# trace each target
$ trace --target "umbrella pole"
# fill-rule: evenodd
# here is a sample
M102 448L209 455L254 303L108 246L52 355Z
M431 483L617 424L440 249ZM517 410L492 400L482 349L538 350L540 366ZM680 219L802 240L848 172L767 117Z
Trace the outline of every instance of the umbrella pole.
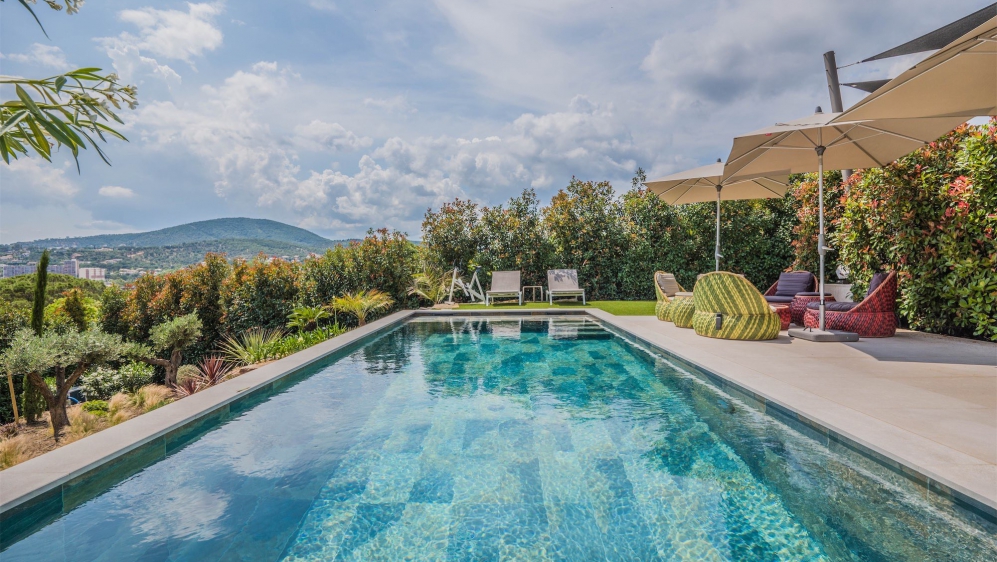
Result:
M816 147L818 157L818 176L819 218L819 235L818 240L819 250L819 301L820 305L819 316L819 330L825 331L825 298L824 294L825 278L825 237L824 214L823 187L823 155L825 148L822 144Z
M722 185L716 185L717 196L716 219L716 231L715 254L715 271L719 271L719 262L721 257L720 250L720 224L721 202L721 195Z

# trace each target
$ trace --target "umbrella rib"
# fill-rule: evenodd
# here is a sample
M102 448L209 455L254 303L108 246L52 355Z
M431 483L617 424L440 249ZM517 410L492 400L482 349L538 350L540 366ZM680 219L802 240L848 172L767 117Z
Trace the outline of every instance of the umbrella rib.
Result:
M914 142L925 144L930 141L928 141L914 137L909 136L876 127L870 125L864 124L861 126L870 130L875 131L879 133L893 136Z
M778 143L792 133L792 131L788 131L786 132L780 133L772 139L766 142L727 162L725 168L747 157L756 151L762 149L773 148L766 146L772 143ZM749 160L747 163L739 167L734 173L729 175L728 177L732 177L739 171L744 169L753 160Z
M757 185L775 195L780 197L785 194L780 194L762 183L757 180L759 179L754 179L750 181ZM770 178L770 180L781 185L787 185L779 182Z
M695 183L691 185L680 195L675 199L676 203L673 204L681 204L677 202L683 197L694 187L695 187Z

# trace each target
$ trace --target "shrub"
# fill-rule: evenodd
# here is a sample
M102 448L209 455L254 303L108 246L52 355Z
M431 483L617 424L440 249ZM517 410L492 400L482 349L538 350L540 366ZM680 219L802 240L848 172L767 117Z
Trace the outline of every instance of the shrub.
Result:
M107 400L117 393L122 392L133 393L141 387L151 383L154 375L154 368L150 365L134 362L130 362L117 369L104 366L99 367L81 377L80 384L88 400Z
M319 321L329 318L329 313L320 307L296 307L288 317L287 327L303 332L311 331L317 328Z
M854 294L863 294L874 272L889 269L897 270L899 279L898 311L909 326L920 330L997 340L997 244L995 238L997 221L997 119L983 126L964 126L927 147L902 158L886 167L857 174L849 183L849 192L842 199L842 212L836 235L842 258L850 270Z
M279 329L285 326L287 318L292 312L299 301L300 279L300 265L279 259L269 259L262 255L250 261L237 260L223 286L221 296L225 311L223 320L229 332L239 333L255 327L261 327L265 329Z
M122 366L118 369L118 373L120 381L120 390L125 392L132 393L136 392L141 387L151 384L155 374L155 370L153 366L140 362L132 361Z
M429 302L434 305L440 303L447 297L449 285L451 277L437 267L427 267L424 271L413 275L412 285L409 289L408 293Z
M283 332L278 329L269 329L253 328L243 332L239 337L227 336L223 339L220 347L226 358L238 365L249 365L278 358L276 346L283 336Z
M341 296L334 297L328 307L337 312L343 312L355 316L359 326L365 326L368 315L391 308L395 301L387 294L377 289L366 291L359 291L355 293L347 293Z
M201 373L197 366L193 365L182 365L177 372L177 384L179 385L190 379L197 379L201 377Z
M27 437L19 435L11 438L0 440L0 470L8 468L29 459Z
M222 358L218 356L210 356L201 361L198 367L201 377L210 385L214 385L227 379L231 373L232 367Z
M98 432L107 427L107 423L103 418L107 416L100 416L90 412L80 407L73 407L68 409L67 414L71 425L65 433L64 439L64 443L68 443L80 439Z
M165 405L172 401L172 393L167 387L159 385L147 385L137 390L130 398L131 405L139 410L143 413L156 409Z
M109 409L108 402L104 400L89 400L81 405L82 409L87 412L97 416L107 416Z

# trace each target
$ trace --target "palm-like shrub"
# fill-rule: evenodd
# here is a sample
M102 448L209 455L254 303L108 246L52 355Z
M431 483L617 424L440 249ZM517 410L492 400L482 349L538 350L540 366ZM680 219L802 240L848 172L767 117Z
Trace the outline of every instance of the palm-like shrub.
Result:
M284 334L282 330L276 329L269 329L253 328L236 337L230 335L225 337L221 344L221 350L227 359L238 365L248 365L278 358L277 346Z
M389 308L394 304L394 300L387 294L377 289L366 291L359 291L355 293L346 293L341 296L333 298L328 307L337 312L342 312L356 316L359 326L364 326L369 314Z
M412 285L408 291L408 294L417 296L434 304L439 304L447 295L447 275L441 269L429 267L422 272L414 274Z
M302 332L308 332L317 328L319 321L329 318L329 313L321 307L297 307L288 317L287 327Z

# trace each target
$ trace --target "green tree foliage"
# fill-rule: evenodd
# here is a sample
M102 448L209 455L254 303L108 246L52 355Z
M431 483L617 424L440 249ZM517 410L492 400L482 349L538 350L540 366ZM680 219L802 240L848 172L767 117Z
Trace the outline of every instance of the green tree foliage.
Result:
M897 270L899 278L899 311L902 318L914 329L959 335L971 335L997 341L997 185L997 119L983 126L964 126L936 142L881 169L869 170L850 179L848 192L841 199L842 212L836 222L836 240L842 261L849 267L854 294L862 295L872 275L876 271Z
M546 232L535 191L527 188L520 196L509 200L508 205L482 209L480 224L482 240L480 253L474 258L475 262L490 271L517 270L522 271L522 281L524 285L546 285L546 271L553 265L554 247Z
M431 209L426 212L422 225L423 243L431 254L431 258L443 268L450 269L456 267L465 272L469 270L468 265L480 252L484 244L484 236L482 232L478 205L468 200L455 199L452 203L445 203L437 213Z
M796 219L792 234L791 243L795 254L794 269L819 273L818 235L819 231L818 195L819 189L816 172L793 177L791 195L798 203L796 207ZM824 176L825 231L828 242L834 240L842 210L841 201L847 187L841 183L842 177L840 171L828 171ZM835 250L830 250L825 257L825 276L827 280L836 280L835 270L841 261L841 255Z
M129 334L130 328L126 320L125 314L128 304L129 292L117 286L112 285L105 288L100 297L100 315L99 324L102 331L126 336Z
M620 215L626 243L623 258L618 268L621 298L632 300L650 300L655 298L653 287L648 281L657 270L673 273L683 285L692 288L697 274L703 272L692 262L693 239L686 231L677 208L667 204L657 196L637 183L620 201Z
M183 361L183 351L202 337L202 325L196 313L186 314L156 325L150 331L150 339L153 351L167 354L168 358L155 357L141 348L133 348L132 355L142 361L165 369L165 381L168 387L176 384L177 371Z
M31 322L31 328L35 335L40 337L43 333L44 328L46 293L48 276L49 254L47 250L41 254L35 274L35 284L32 301ZM29 422L35 422L45 409L45 398L37 387L25 381L23 385L21 404L25 419ZM11 370L7 371L12 374Z
M302 303L311 306L320 306L326 304L334 297L345 293L378 289L386 293L398 302L406 302L412 276L417 270L417 249L401 232L381 229L369 231L363 240L335 247L318 258L306 260L302 265Z
M26 329L29 325L29 309L25 306L19 306L13 303L0 299L0 355L8 348L19 330ZM0 424L5 424L14 421L14 413L10 387L13 386L13 397L21 397L23 392L23 377L15 377L10 373L0 373ZM19 415L23 410L23 404L19 404L18 409Z
M619 298L618 284L619 264L626 241L614 195L614 191L609 181L598 182L584 181L573 178L568 186L553 197L550 205L543 210L544 222L558 258L558 268L577 269L580 280L584 279L588 298L592 300L611 300Z
M228 330L238 333L256 327L267 329L281 329L299 301L301 284L300 267L296 264L279 259L269 259L262 255L250 261L236 260L231 275L226 279L222 292L222 300L225 310L224 320Z
M33 299L31 321L31 326L37 336L41 336L44 325L44 314L46 295L47 278L48 274L47 270L49 263L49 254L46 249L43 253L38 263L35 276L35 285Z
M781 199L726 201L721 202L721 270L743 274L761 291L765 291L794 260L792 227L797 224L794 199L790 196ZM691 247L686 259L687 267L700 273L712 271L716 268L714 257L716 218L716 203L699 203L679 207L682 221L691 237ZM696 276L679 278L683 286L692 287Z
M101 282L73 277L68 275L48 273L45 292L47 303L59 298L67 291L76 288L82 290L85 296L92 298L99 298L105 287ZM37 277L35 273L0 279L0 300L11 302L19 306L30 307L33 303Z
M119 336L94 330L83 332L70 331L65 333L49 332L37 337L31 330L23 330L17 334L11 345L0 358L0 363L7 372L27 377L27 383L41 392L49 412L55 438L58 439L62 428L70 424L66 409L69 392L83 374L93 367L117 360L126 349ZM51 388L44 378L51 373L55 386Z

